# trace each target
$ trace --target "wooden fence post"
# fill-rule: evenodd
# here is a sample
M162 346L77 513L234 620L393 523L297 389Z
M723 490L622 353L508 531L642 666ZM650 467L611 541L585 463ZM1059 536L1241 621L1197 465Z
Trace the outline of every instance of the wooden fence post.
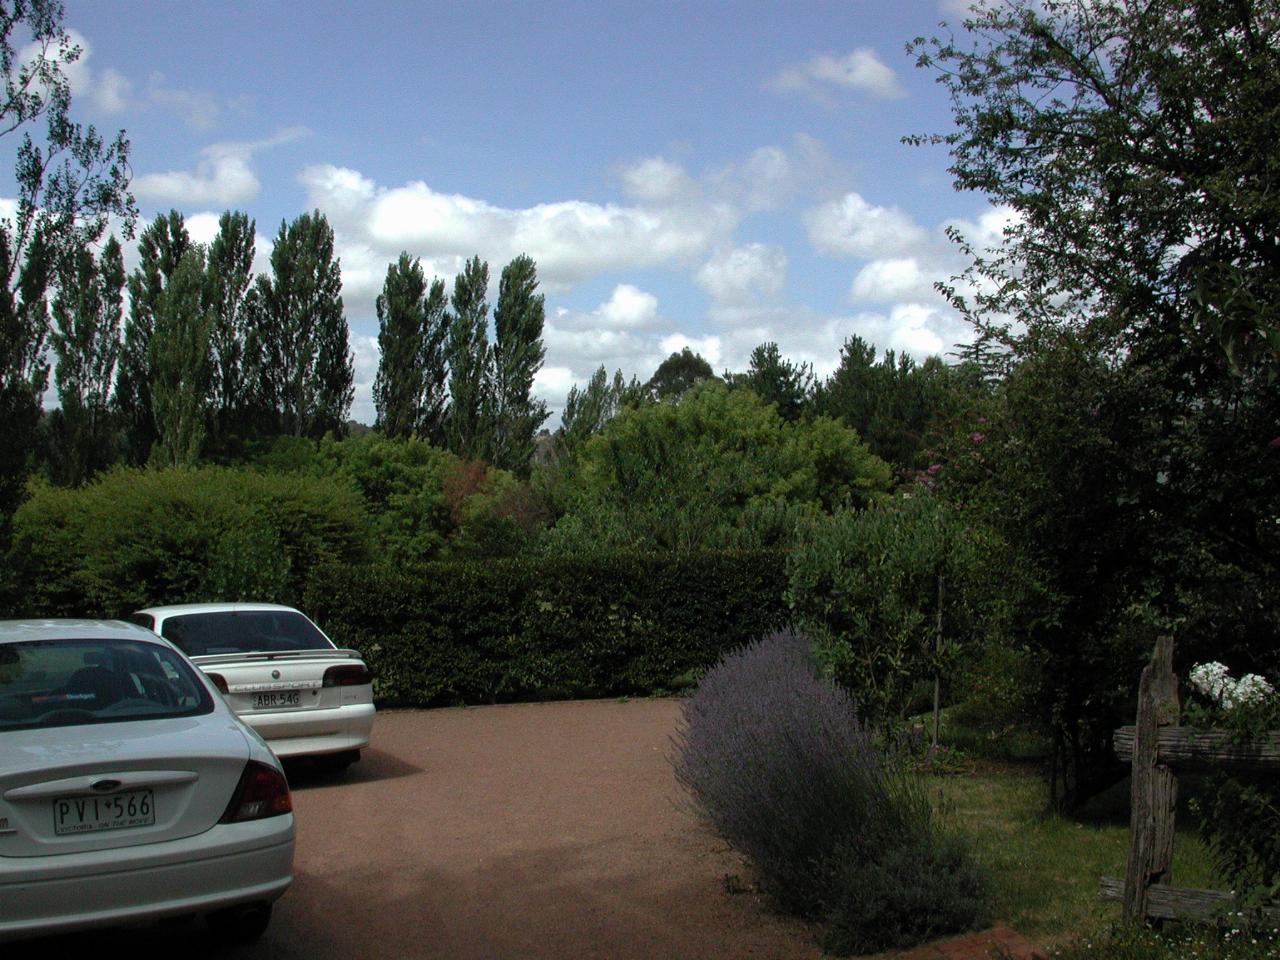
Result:
M1177 779L1173 769L1159 760L1158 745L1160 727L1176 724L1180 709L1176 678L1172 670L1173 642L1171 636L1158 637L1150 663L1143 670L1140 681L1132 767L1130 846L1127 859L1123 903L1124 918L1143 921L1147 915L1148 889L1153 884L1169 884L1173 848Z

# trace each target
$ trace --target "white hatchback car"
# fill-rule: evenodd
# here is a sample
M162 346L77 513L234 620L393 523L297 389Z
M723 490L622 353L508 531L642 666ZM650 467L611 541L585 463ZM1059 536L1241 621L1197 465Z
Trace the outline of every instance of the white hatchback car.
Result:
M179 651L144 629L122 622L76 620L0 621L0 940L160 919L175 915L206 914L212 929L238 939L256 936L267 926L272 904L291 884L295 832L290 791L279 762L258 736L238 720L209 682Z
M313 622L295 608L269 604L217 603L153 607L136 612L131 619L175 644L214 681L236 713L266 740L278 757L310 755L331 769L341 769L359 758L359 751L368 745L375 716L371 673L357 651L337 648Z

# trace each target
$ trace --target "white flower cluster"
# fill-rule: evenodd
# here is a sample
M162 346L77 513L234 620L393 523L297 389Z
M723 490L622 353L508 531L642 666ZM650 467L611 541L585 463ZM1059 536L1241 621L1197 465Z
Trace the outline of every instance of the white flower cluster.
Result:
M1194 666L1189 674L1189 681L1200 693L1216 702L1225 709L1230 710L1237 706L1260 703L1274 696L1276 691L1265 678L1256 674L1248 674L1237 680L1232 679L1226 666L1216 661Z

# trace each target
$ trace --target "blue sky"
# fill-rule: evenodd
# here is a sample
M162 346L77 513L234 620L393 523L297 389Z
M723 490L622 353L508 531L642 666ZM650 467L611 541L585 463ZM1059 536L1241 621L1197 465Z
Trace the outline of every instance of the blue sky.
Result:
M997 237L1004 217L981 197L952 191L945 151L901 145L903 134L948 130L950 117L944 91L903 51L906 41L961 18L959 0L756 3L180 3L67 0L67 23L86 52L72 70L75 116L104 130L127 129L133 145L134 191L145 219L176 206L198 240L210 239L221 210L240 209L256 219L261 269L281 221L318 207L335 227L357 371L356 420L373 421L369 390L377 365L375 299L389 263L406 249L447 282L473 253L489 261L494 284L503 264L522 251L536 259L547 302L547 358L536 389L557 412L570 385L584 382L599 365L645 379L666 355L688 344L721 369L743 369L753 346L774 339L785 355L829 374L850 334L918 356L948 351L969 334L929 285L962 265L941 231L953 223L977 239Z

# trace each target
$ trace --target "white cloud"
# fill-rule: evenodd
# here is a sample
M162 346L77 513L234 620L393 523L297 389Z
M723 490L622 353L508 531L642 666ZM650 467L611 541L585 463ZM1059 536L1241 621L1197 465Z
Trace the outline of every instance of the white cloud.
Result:
M133 180L132 188L137 197L157 203L170 203L181 206L211 206L228 207L243 203L257 196L261 185L250 163L254 152L298 139L308 133L303 128L288 128L273 137L258 141L217 143L201 150L201 159L194 171L171 171L141 175Z
M629 196L644 202L668 202L697 191L696 184L680 166L662 157L655 156L643 159L622 169L621 175L624 187Z
M607 325L614 328L641 328L651 325L657 317L658 302L656 297L629 284L620 284L615 288L609 301L600 306L598 314Z
M944 279L934 271L927 271L917 257L874 260L862 267L854 278L851 290L851 298L856 302L864 301L881 302L935 300L940 296L932 285L935 280Z
M174 113L190 126L197 129L207 129L213 126L220 117L223 109L222 105L214 95L206 91L170 86L163 74L156 72L149 76L145 91L145 103L169 110Z
M783 92L800 92L828 102L832 88L854 90L882 98L895 99L905 97L906 93L893 70L882 61L872 48L861 47L842 57L825 54L816 56L805 63L787 67L774 76L767 84L769 88Z
M371 303L382 281L379 274L374 287L348 276L346 269L351 249L369 249L384 266L403 250L432 261L449 262L478 254L492 265L500 265L525 252L536 261L543 289L560 290L601 273L649 267L691 264L733 231L741 215L729 204L702 199L676 204L627 206L574 200L538 204L527 208L505 208L461 194L438 192L420 180L397 187L382 187L352 169L319 164L305 169L300 178L308 193L308 204L324 212L334 227L344 267L344 288L356 302Z
M786 254L781 247L756 243L721 251L699 269L695 280L720 304L742 304L776 296L782 290L787 264Z
M869 203L858 193L850 192L840 199L826 203L810 211L805 218L811 242L815 248L824 253L865 257L881 257L909 253L927 242L928 234L909 215L895 207L883 207Z
M90 94L97 109L106 114L118 114L129 108L133 94L133 83L126 76L111 68L107 68L99 74L98 81L93 87Z

